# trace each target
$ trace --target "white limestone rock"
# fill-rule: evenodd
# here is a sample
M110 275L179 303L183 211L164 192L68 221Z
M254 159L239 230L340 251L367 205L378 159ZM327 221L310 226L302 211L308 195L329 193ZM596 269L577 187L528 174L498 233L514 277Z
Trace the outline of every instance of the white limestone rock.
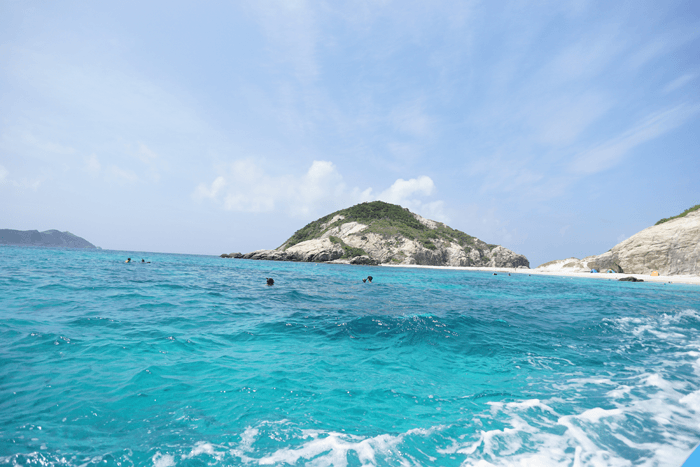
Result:
M658 271L660 275L700 275L700 210L689 213L684 217L675 219L647 228L614 246L611 250L600 255L586 257L581 260L574 258L554 261L541 265L537 269L548 271L566 270L572 272L585 272L595 269L602 273L609 269L630 274L649 274L653 271Z
M328 221L318 224L311 223L305 228L305 236L310 230L317 237L291 245L294 236L276 250L261 250L246 254L243 258L295 261L331 262L357 264L390 264L455 266L529 267L528 259L501 246L489 245L478 239L450 229L441 223L410 213L422 225L437 232L427 241L424 236L426 231L412 227L414 233L423 239L424 243L415 238L410 238L400 232L408 232L402 228L389 229L390 234L385 230L373 231L372 226L354 221L343 222L346 217L340 214L333 215ZM389 205L395 211L399 206Z

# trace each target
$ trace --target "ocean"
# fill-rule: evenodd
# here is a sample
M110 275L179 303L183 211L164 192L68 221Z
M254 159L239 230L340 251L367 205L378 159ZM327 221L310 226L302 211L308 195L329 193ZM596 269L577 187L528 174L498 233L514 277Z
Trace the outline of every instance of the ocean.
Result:
M273 465L348 466L679 466L700 441L700 287L687 285L640 283L444 270L254 261L185 255L0 246L0 465L137 466ZM267 276L275 279L275 286L266 286ZM361 282L371 274L373 283Z

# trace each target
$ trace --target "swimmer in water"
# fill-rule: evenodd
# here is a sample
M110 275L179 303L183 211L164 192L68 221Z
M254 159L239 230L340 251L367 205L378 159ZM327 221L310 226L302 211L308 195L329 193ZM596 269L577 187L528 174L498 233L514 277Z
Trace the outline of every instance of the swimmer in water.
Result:
M266 278L267 282L268 287L269 286L273 286L274 284L274 279L272 278Z
M372 276L368 276L367 279L369 282L370 283L372 283L373 278Z
M131 262L131 258L129 258L124 262L126 263L130 263Z

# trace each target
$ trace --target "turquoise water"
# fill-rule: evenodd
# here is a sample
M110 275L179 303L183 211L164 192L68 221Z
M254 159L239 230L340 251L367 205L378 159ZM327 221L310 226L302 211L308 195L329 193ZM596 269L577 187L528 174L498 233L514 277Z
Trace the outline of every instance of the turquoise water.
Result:
M251 465L630 466L679 466L700 440L700 287L451 271L230 260L211 257L126 252L0 247L0 464L39 465ZM124 264L126 256L152 264ZM265 277L274 277L275 287L265 286ZM374 284L361 283L368 274L374 276Z

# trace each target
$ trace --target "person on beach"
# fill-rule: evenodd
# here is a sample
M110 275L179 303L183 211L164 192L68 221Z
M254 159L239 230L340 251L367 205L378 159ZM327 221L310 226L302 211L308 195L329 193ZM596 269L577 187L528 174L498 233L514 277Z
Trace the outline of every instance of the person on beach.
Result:
M274 284L274 279L272 278L266 278L267 284L267 286L273 286Z

